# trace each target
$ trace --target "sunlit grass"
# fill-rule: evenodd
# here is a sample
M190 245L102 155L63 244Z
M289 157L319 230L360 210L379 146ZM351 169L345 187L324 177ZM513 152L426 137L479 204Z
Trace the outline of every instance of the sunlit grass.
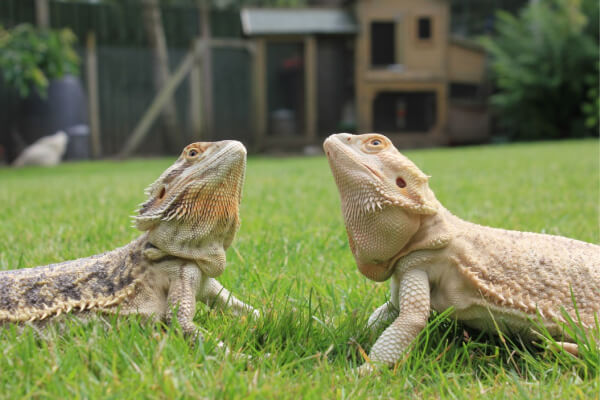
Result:
M359 346L368 351L378 335L365 329L368 315L388 297L388 285L369 282L358 273L348 246L341 215L338 195L325 158L276 158L250 157L242 207L242 227L228 255L228 266L220 281L238 296L261 309L264 318L256 321L216 312L199 305L195 321L206 330L204 344L189 345L176 328L139 322L136 317L90 323L70 322L63 328L46 330L41 336L11 329L0 331L0 398L167 398L190 397L223 398L396 398L415 397L472 398L595 398L599 390L599 352L593 345L585 347L582 359L545 347L464 329L461 325L435 314L412 351L395 369L385 370L378 377L356 378L349 371L362 362ZM425 173L432 176L430 183L439 200L456 215L478 223L512 229L559 234L599 244L598 209L600 173L598 140L413 151L405 152ZM122 245L137 236L128 217L143 199L143 191L174 159L161 159L67 164L51 169L0 170L0 269L22 268L95 254ZM235 354L226 356L215 347L219 339L225 342ZM253 357L250 362L234 357L240 351Z

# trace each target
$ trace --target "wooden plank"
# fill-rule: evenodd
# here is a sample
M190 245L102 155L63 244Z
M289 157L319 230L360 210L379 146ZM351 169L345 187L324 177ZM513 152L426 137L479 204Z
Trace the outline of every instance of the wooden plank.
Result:
M305 135L309 141L315 141L317 134L317 55L316 38L313 36L307 36L304 41L305 65L305 115Z
M165 106L171 99L175 90L181 83L185 77L190 71L196 60L195 50L191 50L184 58L175 72L166 83L155 97L152 103L136 126L130 137L119 154L119 157L125 157L130 155L139 145L146 135L159 114Z
M98 89L97 53L96 52L96 39L94 31L89 31L87 35L86 44L86 76L88 96L88 111L90 123L91 139L92 154L95 159L101 157L102 152L100 134L99 94Z

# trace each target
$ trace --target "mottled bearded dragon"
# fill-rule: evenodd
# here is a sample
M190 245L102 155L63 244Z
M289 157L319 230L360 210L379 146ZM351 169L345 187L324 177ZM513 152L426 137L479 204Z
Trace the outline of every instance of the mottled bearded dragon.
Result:
M201 336L193 321L197 298L212 306L230 308L236 313L249 312L258 315L256 310L231 295L216 279L224 270L226 261L225 252L232 242L240 224L239 210L246 163L246 151L243 145L236 141L194 143L185 147L181 155L146 191L148 197L134 218L136 226L143 232L139 237L123 247L98 255L45 266L0 272L0 324L29 322L40 325L65 313L73 313L83 317L96 313L140 314L146 317L170 321L175 311L179 325L185 333L194 337Z

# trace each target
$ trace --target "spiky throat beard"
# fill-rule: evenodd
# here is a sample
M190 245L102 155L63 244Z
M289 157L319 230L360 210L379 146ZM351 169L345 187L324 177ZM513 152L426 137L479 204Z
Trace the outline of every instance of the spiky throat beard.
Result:
M196 183L185 188L179 198L177 207L173 207L178 211L174 214L165 216L165 221L173 218L178 219L185 223L193 225L200 225L212 222L216 223L238 218L239 209L243 179L243 175L234 170L230 170L227 175L216 180L212 180Z
M361 169L345 174L339 174L334 176L340 192L342 211L351 249L360 271L370 279L378 281L387 279L393 271L392 259L398 254L415 232L419 225L419 216L407 212L388 198L385 194L383 185L367 171Z

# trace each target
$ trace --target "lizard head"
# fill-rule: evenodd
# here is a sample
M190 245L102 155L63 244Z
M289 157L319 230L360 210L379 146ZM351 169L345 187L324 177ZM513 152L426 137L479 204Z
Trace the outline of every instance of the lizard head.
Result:
M436 214L438 203L428 185L428 177L413 163L396 149L388 138L379 134L354 135L343 133L332 135L324 141L324 148L340 195L342 210L351 249L361 273L373 280L382 281L387 279L391 276L396 257L408 243L418 230L423 216Z
M147 200L141 205L134 219L137 228L143 231L148 231L148 242L169 255L198 260L206 256L206 248L214 248L221 251L229 246L239 226L239 209L246 165L246 148L238 141L227 140L216 142L199 142L190 144L184 148L179 158L152 184L146 190Z

